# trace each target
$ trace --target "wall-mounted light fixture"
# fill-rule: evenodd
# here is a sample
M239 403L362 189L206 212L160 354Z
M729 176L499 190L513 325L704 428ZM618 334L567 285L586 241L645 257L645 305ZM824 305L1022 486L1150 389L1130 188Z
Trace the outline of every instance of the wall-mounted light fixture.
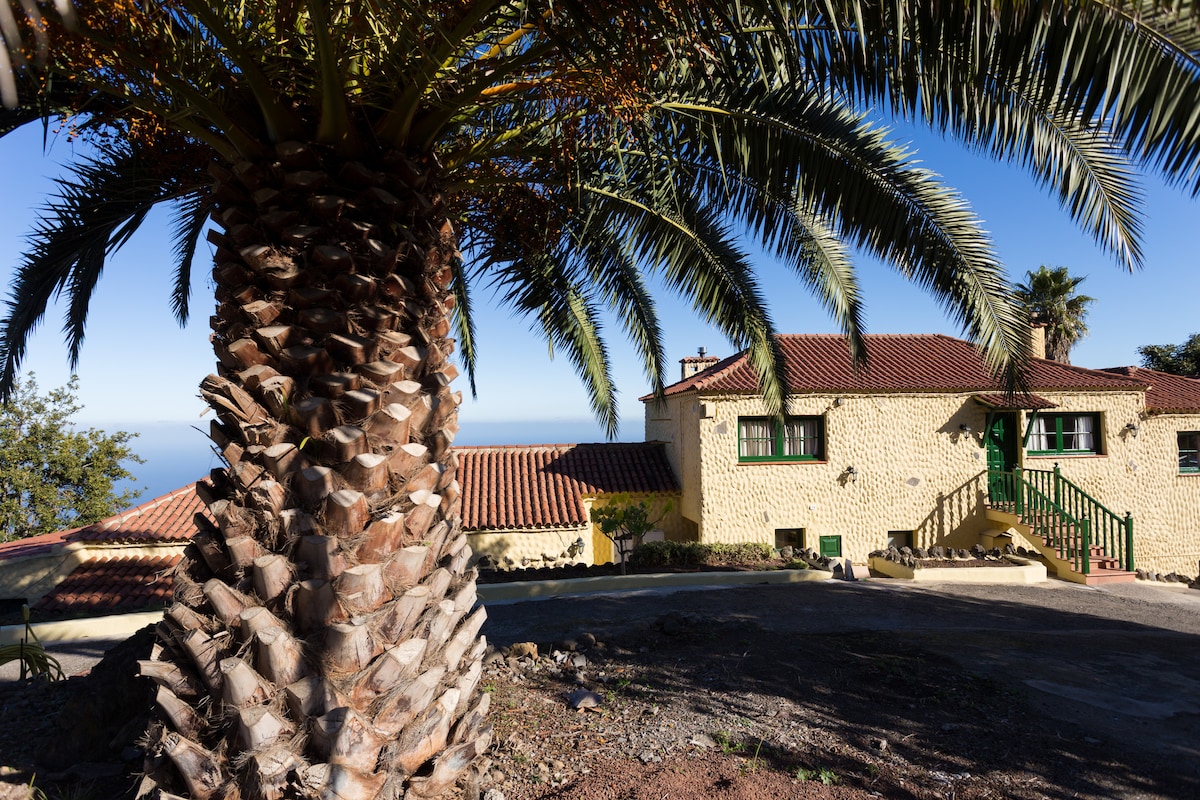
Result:
M583 553L586 545L582 537L578 537L568 548L568 555L573 558L577 557Z
M843 473L846 481L853 482L857 480L858 472L856 468L852 465L846 467Z
M836 397L832 402L833 407L839 407L844 404L844 400L840 397Z
M1138 436L1139 430L1139 426L1136 422L1131 422L1124 425L1124 430L1130 434L1135 438Z
M958 427L961 432L969 435L973 433L973 428L969 425L964 423L959 425Z

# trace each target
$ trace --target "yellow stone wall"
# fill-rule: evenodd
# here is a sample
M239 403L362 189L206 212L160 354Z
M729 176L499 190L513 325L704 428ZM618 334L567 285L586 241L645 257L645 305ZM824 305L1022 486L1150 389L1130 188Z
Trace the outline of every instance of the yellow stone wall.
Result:
M757 398L686 394L666 400L667 413L646 413L646 439L664 441L683 488L682 515L698 523L700 541L775 543L775 529L804 529L806 545L816 549L820 535L841 536L843 555L861 563L870 551L884 547L890 530L914 531L914 545L970 546L987 526L984 516L986 454L981 437L988 411L965 394L896 393L884 395L839 394L794 397L787 413L825 417L826 455L825 462L739 463L737 459L737 417L765 415L766 409ZM1135 519L1135 556L1138 566L1195 575L1200 554L1200 476L1178 474L1175 433L1181 430L1200 430L1200 415L1145 417L1141 392L1038 393L1061 406L1052 411L1100 412L1103 455L1074 457L1033 457L1022 454L1022 467L1051 470L1057 460L1064 474L1116 513L1132 512ZM1124 431L1126 422L1139 422L1137 438ZM1029 414L1018 414L1019 432L1024 433ZM853 464L858 478L849 481L845 469ZM959 429L964 423L973 429L968 435Z
M518 568L522 566L537 567L553 564L557 560L573 563L596 564L612 563L615 559L613 543L600 532L598 526L589 524L569 528L529 529L467 533L468 543L472 550L474 560L486 554L495 563L503 567ZM665 494L658 496L670 506L658 525L667 540L680 540L681 528L678 494ZM607 496L584 497L584 504L588 511L595 506L601 506L608 502ZM567 550L580 537L584 542L584 550L572 558ZM631 495L630 499L636 503L647 495Z

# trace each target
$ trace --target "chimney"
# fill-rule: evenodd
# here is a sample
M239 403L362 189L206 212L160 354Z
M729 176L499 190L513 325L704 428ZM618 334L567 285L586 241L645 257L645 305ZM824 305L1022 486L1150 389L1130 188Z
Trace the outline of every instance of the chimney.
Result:
M717 363L720 359L716 357L706 355L706 350L703 346L698 349L698 356L686 357L680 360L681 368L681 379L685 380Z
M1031 322L1030 327L1030 353L1033 358L1046 359L1045 333L1046 324L1037 322Z

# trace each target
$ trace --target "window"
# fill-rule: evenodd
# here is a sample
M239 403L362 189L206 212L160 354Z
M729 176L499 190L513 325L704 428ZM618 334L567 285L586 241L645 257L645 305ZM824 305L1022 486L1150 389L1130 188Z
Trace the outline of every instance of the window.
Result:
M1040 414L1033 420L1027 444L1029 452L1033 454L1050 454L1099 453L1099 415L1094 413L1082 414Z
M888 532L887 539L887 546L899 549L906 547L912 547L913 539L913 531L907 530L893 530Z
M775 549L780 550L785 547L791 547L794 549L803 549L804 545L804 528L798 529L775 529Z
M1179 473L1200 473L1200 432L1181 432L1177 433Z
M739 417L739 461L816 460L823 458L823 419L817 416L807 417L785 417L782 425L777 424L776 420L768 417Z

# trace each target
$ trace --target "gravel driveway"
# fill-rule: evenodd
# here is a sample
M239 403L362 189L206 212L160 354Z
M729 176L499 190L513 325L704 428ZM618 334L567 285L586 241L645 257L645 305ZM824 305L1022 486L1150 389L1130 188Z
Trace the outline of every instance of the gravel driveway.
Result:
M573 597L489 605L484 634L498 647L520 641L554 642L586 630L605 637L659 615L677 613L712 624L754 624L791 638L809 634L885 632L904 637L969 672L1017 685L1037 699L1044 713L1074 722L1088 737L1125 742L1128 747L1150 753L1179 755L1181 777L1200 777L1200 591L1133 584L1087 587L1056 581L1034 586L916 585L878 579L858 582L835 582Z

